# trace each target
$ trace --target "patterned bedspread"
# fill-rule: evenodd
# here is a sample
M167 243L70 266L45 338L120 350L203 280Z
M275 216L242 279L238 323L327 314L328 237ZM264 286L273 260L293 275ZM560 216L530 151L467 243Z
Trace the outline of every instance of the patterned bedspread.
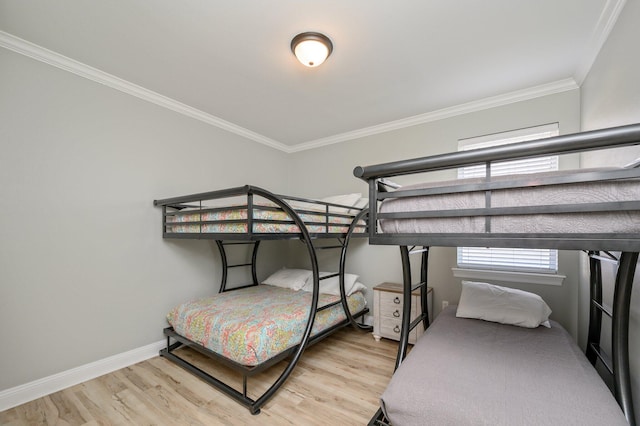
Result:
M311 304L312 293L298 291L267 285L258 286L219 294L213 296L184 303L171 310L166 318L177 333L227 358L243 365L253 366L261 363L300 342ZM314 335L346 318L340 304L317 313L312 333ZM353 314L365 308L365 297L360 291L348 297L348 306ZM338 296L320 294L319 307L340 299Z
M222 210L191 213L177 213L171 216L167 216L167 232L180 233L246 233L248 228L247 223L233 221L246 221L248 216L246 206ZM293 221L289 215L281 210L265 210L258 207L253 209L253 232L258 233L299 233L300 229L297 225L290 223ZM312 233L347 233L352 218L332 215L305 213L298 213L307 226L307 230ZM228 221L228 223L200 223L209 221ZM169 223L180 223L175 225L169 225ZM365 232L361 230L355 232Z

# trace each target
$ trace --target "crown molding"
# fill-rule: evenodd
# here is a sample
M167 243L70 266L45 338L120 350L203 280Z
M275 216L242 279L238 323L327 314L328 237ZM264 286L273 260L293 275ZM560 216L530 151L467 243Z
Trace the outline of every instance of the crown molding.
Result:
M587 76L597 57L601 49L608 38L626 3L626 0L608 0L600 16L593 33L589 45L589 49L575 73L574 78L580 87Z
M558 93L578 89L578 85L573 78L566 79L513 92L438 110L357 130L307 142L291 147L290 152L297 152L321 147L364 137L401 129L483 110Z
M544 96L576 89L582 84L614 26L627 0L608 0L600 16L589 45L588 53L577 70L573 78L558 81L443 109L310 141L290 146L217 117L82 63L0 30L0 46L26 56L59 68L184 115L286 153L295 153L418 125Z
M242 127L145 88L55 52L0 30L0 46L15 52L109 87L189 117L276 149L287 152L289 147L284 144Z

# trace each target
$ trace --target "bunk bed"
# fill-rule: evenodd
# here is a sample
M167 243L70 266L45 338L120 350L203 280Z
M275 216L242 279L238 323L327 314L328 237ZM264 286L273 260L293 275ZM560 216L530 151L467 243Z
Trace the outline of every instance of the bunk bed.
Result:
M622 168L584 169L543 174L492 177L490 165L499 162L539 156L571 154L640 144L640 125L636 124L507 145L355 168L354 175L368 182L370 206L368 218L369 244L399 245L403 269L404 305L401 336L394 375L381 398L381 406L369 424L635 424L630 375L628 340L631 292L640 246L640 172L638 161ZM426 312L426 288L429 248L436 246L507 247L542 248L585 251L590 267L590 293L589 324L585 357L569 335L555 322L550 327L525 328L462 317L452 308L443 311L430 326ZM611 310L603 303L602 261L613 261L618 264ZM485 165L486 177L474 180L435 181L448 169L450 175L459 167ZM409 296L418 287L422 293L423 314L411 322ZM611 317L611 346L610 356L600 345L603 315ZM421 279L417 284L412 283L410 257L413 252L422 253ZM421 322L427 329L407 356L408 333ZM594 368L589 363L612 374L614 399ZM402 187L389 179L399 176L428 181Z
M261 188L247 185L239 187L153 201L154 205L162 208L164 239L215 239L222 261L222 276L218 295L178 304L167 316L170 326L164 329L168 345L159 354L210 384L249 409L252 414L258 414L262 406L276 393L293 371L305 348L349 324L366 331L371 328L355 320L369 312L361 289L365 286L356 282L357 276L346 273L346 257L350 238L367 237L364 210L358 193L318 200L278 195ZM300 240L305 246L311 266L309 270L284 269L275 273L261 283L258 279L257 268L258 250L263 240ZM177 349L189 347L242 375L242 390L237 389L188 361ZM248 379L279 363L287 359L287 365L267 390L253 398L248 391ZM320 272L316 251L323 249L340 249L338 272ZM230 245L248 245L251 262L230 263L226 247ZM228 285L229 271L233 268L250 268L251 283ZM336 239L339 244L329 245L318 240Z

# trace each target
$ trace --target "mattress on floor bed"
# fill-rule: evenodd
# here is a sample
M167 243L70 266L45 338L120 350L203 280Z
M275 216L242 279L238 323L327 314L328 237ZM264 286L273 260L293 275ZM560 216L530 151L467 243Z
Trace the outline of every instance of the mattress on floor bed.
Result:
M304 291L297 291L269 285L260 285L239 290L230 291L213 296L184 303L177 306L169 312L167 319L176 332L182 336L242 365L251 366L257 365L299 343L304 331L311 304L312 293ZM312 331L313 335L340 322L346 318L341 303L317 313ZM351 314L359 313L365 306L366 302L362 292L356 292L347 298ZM339 296L320 294L318 306L322 306L340 299Z
M619 233L640 231L640 213L636 211L621 211L612 204L611 211L597 212L590 211L586 208L579 213L533 214L496 216L490 217L490 230L485 229L485 216L465 217L445 217L410 219L380 219L382 233L513 233L515 229L519 233ZM507 207L550 206L565 204L610 203L622 201L640 201L640 180L615 181L605 181L574 183L491 190L491 208ZM387 199L381 205L379 213L456 210L486 208L485 191L427 195L414 197ZM441 182L433 182L404 186L401 190L468 184L477 184L483 182L483 178L476 178ZM537 173L540 178L559 176L568 176L576 171ZM509 181L514 176L501 176L492 178L494 182ZM596 169L585 169L577 174L592 172Z
M567 332L554 321L550 329L543 327L530 329L473 319L455 318L455 307L449 307L438 316L432 325L418 341L392 378L381 398L381 405L392 425L581 425L627 425L625 417L609 390Z

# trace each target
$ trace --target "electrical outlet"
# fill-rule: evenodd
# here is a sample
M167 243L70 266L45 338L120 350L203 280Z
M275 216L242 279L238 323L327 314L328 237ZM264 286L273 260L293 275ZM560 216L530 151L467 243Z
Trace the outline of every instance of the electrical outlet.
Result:
M449 302L445 300L443 300L442 303L442 309L444 309L449 306Z

